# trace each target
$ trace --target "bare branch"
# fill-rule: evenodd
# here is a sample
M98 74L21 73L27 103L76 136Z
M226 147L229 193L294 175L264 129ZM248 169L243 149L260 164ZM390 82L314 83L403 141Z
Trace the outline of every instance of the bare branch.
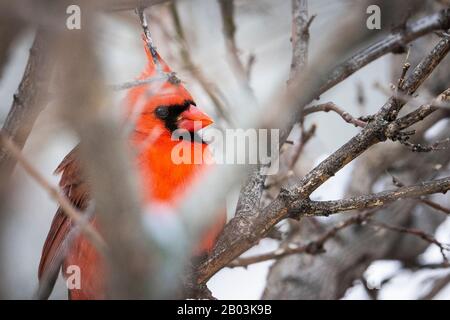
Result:
M352 124L356 127L360 127L363 128L366 124L367 123L363 121L352 116L352 115L340 108L332 102L327 102L329 103L325 103L309 107L305 109L303 115L306 116L313 113L320 112L328 112L332 111L336 113L344 120L348 123Z
M425 17L405 26L402 30L396 30L385 38L364 49L334 69L329 77L316 93L315 86L319 81L305 85L301 78L297 82L302 84L306 94L301 98L297 99L301 107L294 117L288 120L287 130L282 131L281 142L285 141L293 125L302 119L302 107L309 102L309 96L318 96L366 65L387 53L397 51L401 47L414 40L437 29L447 29L450 25L450 10L444 10L438 13ZM260 226L256 229L263 234L247 234L240 243L236 239L242 236L240 232L233 237L233 227L227 227L223 234L223 241L219 240L212 255L199 269L199 281L205 281L223 266L248 248L261 236L287 214L285 194L282 192L280 197L265 209L265 222L252 222ZM303 181L302 185L311 179L315 180L305 186L309 188L301 190L308 194L310 190L309 186L320 185L330 177L321 172L329 172L333 174L377 141L378 130L372 131L368 136L364 137L365 133L369 131L366 127L366 132L360 134L315 169ZM339 165L334 168L327 166L331 161ZM354 143L358 141L363 143L358 143L361 147L355 149ZM390 105L394 102L392 98L386 105ZM322 64L321 70L327 70ZM349 152L355 156L348 157ZM239 218L235 222L240 225ZM238 210L235 217L239 217ZM233 219L229 224L233 224ZM339 50L334 49L337 53Z
M300 140L296 147L294 144L294 153L293 151L292 156L288 161L288 166L289 170L292 170L297 162L305 147L308 142L312 139L315 134L317 126L314 124L307 130L303 131Z
M293 243L289 243L278 249L272 252L251 257L239 258L235 260L227 266L231 268L236 267L246 267L249 265L273 259L279 259L288 255L304 253L309 254L319 254L325 252L324 246L325 242L332 238L341 230L355 224L361 224L376 212L375 210L362 212L350 218L339 223L327 231L316 240L311 241L305 245L300 245Z
M404 133L406 134L400 136L400 138L395 138L391 139L394 141L398 140L401 144L407 147L413 152L428 152L444 150L448 148L448 144L450 143L450 138L446 138L442 140L437 141L430 145L425 145L417 143L412 143L408 141L409 137L414 131L411 131L411 132Z
M420 37L437 30L445 30L450 28L450 9L446 9L438 13L427 16L411 23L407 23L402 29L393 31L390 35L362 50L337 67L332 73L326 83L322 86L320 91L324 92L341 82L358 70L375 60L388 53L404 52L404 47L409 43Z
M0 39L3 39L0 43L0 77L2 77L4 68L7 64L9 60L11 52L14 42L21 34L21 32L24 28L23 24L22 24L14 17L3 17L0 20Z
M393 136L400 131L407 128L420 121L421 121L434 112L439 109L439 106L444 102L448 101L450 96L450 89L447 89L435 99L431 104L427 104L422 106L417 109L398 119L389 125L387 129L387 136Z
M309 32L310 26L316 16L315 14L309 17L308 8L308 0L292 0L292 59L290 71L291 72L290 79L294 78L295 74L305 68L308 58L308 51L310 34Z
M229 123L232 123L232 120L228 112L226 104L222 101L221 96L224 96L216 93L218 90L207 78L199 67L195 65L194 61L191 55L186 41L184 32L182 28L177 6L175 2L170 2L170 11L174 25L180 47L180 54L186 66L193 76L198 82L211 100L217 111L219 115Z
M252 90L249 84L249 79L247 70L244 66L239 56L239 50L235 40L236 26L234 20L234 13L235 9L234 4L234 0L218 0L220 7L223 27L223 31L225 38L225 42L227 50L228 55L235 74L238 78L241 85L245 86L246 93L252 94Z
M442 261L444 262L436 263L426 263L424 264L416 263L405 265L404 267L412 270L413 271L429 269L432 270L441 269L445 269L450 268L450 263L447 261Z
M134 87L141 86L152 83L157 82L161 82L168 81L174 83L179 83L180 81L174 72L170 73L163 73L157 76L152 77L147 79L137 80L136 80L115 85L111 85L112 90L118 91L122 90L126 90Z
M450 177L445 178L428 182L424 182L414 185L386 191L369 195L360 196L353 198L331 201L312 201L306 205L310 209L306 211L312 215L328 215L331 213L335 213L345 211L361 209L378 207L386 205L388 203L401 199L422 197L421 196L437 193L446 193L450 188Z
M363 130L301 179L298 184L287 189L282 189L278 197L251 221L252 226L246 226L238 225L234 231L241 230L238 236L232 236L233 231L227 236L223 236L224 242L219 241L216 248L220 248L220 253L216 252L199 268L199 282L202 283L221 268L252 246L261 238L277 223L291 214L293 208L302 208L310 194L342 168L370 147L375 144L386 139L384 132L389 122L394 120L404 103L392 97L388 101L375 116L373 120L366 125ZM450 50L450 42L448 37L440 40L434 49L422 61L405 81L404 90L411 95L429 75ZM232 220L225 229L224 234L232 230ZM307 211L297 211L297 213L307 214ZM448 187L448 180L444 189ZM252 230L246 233L245 230Z
M50 40L50 35L46 34L43 30L38 30L34 42L30 51L29 59L22 79L17 92L14 96L13 103L1 131L12 139L20 150L22 149L27 139L38 116L44 107L47 96L47 83L50 72L49 67L49 63L51 59L51 52L49 52ZM8 154L7 150L0 148L0 175L2 183L8 179L14 168L16 162L15 158Z
M102 0L101 5L105 10L110 11L116 11L135 10L140 7L143 8L149 7L151 6L168 2L172 1L174 0Z
M393 231L411 235L418 237L431 244L435 245L439 248L444 261L448 261L446 256L445 251L449 251L449 246L441 243L433 236L419 229L408 228L399 226L395 226L371 219L366 220L370 225L382 228Z
M145 7L142 3L138 6L136 10L139 17L144 34L144 40L151 54L153 61L157 68L158 73L162 72L161 71L161 67L157 52L155 47L153 41L149 28L146 15L145 12Z
M94 228L90 224L86 224L83 214L74 207L60 189L51 185L34 167L22 154L20 150L11 139L6 137L3 133L0 133L0 141L4 148L6 148L11 155L18 162L19 162L24 169L42 188L46 190L51 197L56 200L63 209L65 214L74 221L74 223L81 226L81 230L98 250L100 253L105 254L106 250L106 244L102 238Z
M68 32L58 52L61 66L60 97L64 102L59 104L62 118L80 137L79 157L82 171L89 183L89 193L95 202L95 215L109 248L108 262L108 287L107 297L118 298L142 298L164 293L154 291L151 285L158 272L151 272L158 255L154 255L151 236L144 230L135 173L131 169L131 154L126 144L125 138L115 120L105 114L105 108L108 104L108 91L104 83L99 63L93 49L94 37L97 31L95 23L96 13L89 1L83 1L84 26L79 32Z
M311 140L315 133L316 129L316 125L313 124L307 131L303 131L298 142L291 147L294 150L288 150L291 152L286 157L286 169L282 171L274 177L274 179L266 184L264 188L267 189L276 186L280 187L286 180L294 174L292 170L293 170L305 147L307 143Z
M442 206L435 202L428 199L420 199L421 202L434 209L445 214L450 215L450 209Z
M368 266L374 261L382 259L400 260L409 266L429 245L416 237L406 237L402 234L393 232L377 232L372 228L363 228L357 224L345 230L340 235L326 244L327 252L322 255L311 257L303 255L295 255L278 260L270 269L267 286L263 299L340 299L349 287L353 286L356 279L360 279ZM418 181L431 178L436 175L434 163L445 165L449 162L450 154L444 152L421 155L405 153L401 146L394 144L376 146L360 157L355 165L346 194L351 197L364 193L370 193L374 185L385 181L384 174L388 168L400 168L403 178L409 181ZM421 228L430 234L445 220L444 216L436 214L427 208L420 208L415 199L408 201L398 201L382 208L378 208L377 216L385 223L413 228ZM299 223L302 227L292 235L292 241L300 242L307 241L317 233L317 229L307 223L310 219L302 219ZM418 128L421 132L432 126L439 117L437 113L433 118L421 123ZM345 215L337 215L332 220L326 219L323 224L332 224L335 220L345 220ZM447 127L441 135L445 136L450 131ZM323 270L319 274L316 270Z
M444 288L450 284L450 274L448 274L435 280L431 289L428 293L418 299L422 300L431 300L436 297L436 295L440 293Z

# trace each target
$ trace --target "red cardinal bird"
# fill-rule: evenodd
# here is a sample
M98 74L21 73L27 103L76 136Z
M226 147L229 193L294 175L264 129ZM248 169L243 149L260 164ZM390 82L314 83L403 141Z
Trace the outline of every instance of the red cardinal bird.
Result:
M200 147L202 151L207 152L208 145L199 139L188 141L175 141L171 139L172 132L177 129L185 129L195 136L195 131L212 123L211 118L197 108L192 97L182 84L173 77L155 83L153 82L130 89L126 99L128 117L135 116L135 125L129 141L138 151L135 160L143 191L143 197L146 201L172 207L176 206L199 175L205 172L205 164L175 164L171 158L172 148L179 143L185 143L190 148ZM62 264L63 275L69 265L76 265L81 269L81 289L69 289L69 299L106 299L105 270L102 259L91 243L82 235L75 236L69 248L65 248L66 241L75 225L64 213L60 207L54 218L44 246L39 267L38 277L42 280L43 275L54 270L60 250L66 250L65 258ZM90 200L89 193L89 185L83 180L77 156L77 147L65 157L55 172L62 174L60 186L75 207L82 211L87 209ZM149 63L139 79L146 79L157 76L162 71L166 74L172 73L167 64L157 54L154 58L146 45L145 47ZM216 236L222 228L226 218L222 216L220 220L205 236L196 250L196 254L205 254L213 247ZM53 273L52 284L56 279L58 271ZM91 223L97 228L95 215ZM201 125L194 126L194 120Z

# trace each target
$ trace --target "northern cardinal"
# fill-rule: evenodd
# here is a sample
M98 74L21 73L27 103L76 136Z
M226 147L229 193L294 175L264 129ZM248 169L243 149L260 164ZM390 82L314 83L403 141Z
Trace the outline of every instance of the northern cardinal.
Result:
M180 82L169 77L156 85L152 82L131 88L127 95L125 104L130 118L134 112L136 116L134 129L130 136L130 143L137 151L135 161L142 187L144 201L174 207L183 199L189 188L206 169L204 164L187 163L175 164L171 158L171 149L180 142L171 139L172 132L177 129L184 129L195 135L195 130L208 126L214 121L197 107L191 95ZM67 250L62 266L63 275L68 266L75 265L80 268L81 280L81 289L69 289L69 299L105 299L107 287L104 262L92 244L82 235L78 235ZM62 174L59 185L73 204L81 211L86 210L90 201L89 186L83 179L75 147L64 159L55 172ZM43 248L38 274L40 281L45 272L55 263L58 252L63 249L65 241L74 225L59 207L54 218ZM152 56L150 50L145 46L148 64L138 79L146 79L157 76L162 71L166 74L170 74L171 70L158 54ZM224 215L206 234L196 250L196 255L205 254L212 248L216 237L221 230L225 221ZM206 152L209 145L200 140L181 141L191 147L199 147ZM91 223L98 229L94 215ZM194 120L201 125L194 126ZM56 281L57 271L52 280ZM156 137L152 137L156 131Z

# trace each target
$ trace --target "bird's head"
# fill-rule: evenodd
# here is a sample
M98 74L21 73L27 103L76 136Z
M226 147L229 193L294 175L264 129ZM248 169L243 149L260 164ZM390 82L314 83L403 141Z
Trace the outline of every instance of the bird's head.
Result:
M205 113L198 108L192 97L180 81L170 69L166 63L156 52L152 55L146 43L145 50L147 55L148 63L146 68L139 78L141 85L136 86L129 90L127 99L130 107L130 116L135 116L136 120L136 131L143 133L149 133L155 129L162 129L163 134L172 134L175 130L180 129L186 130L192 133L213 123L213 120Z

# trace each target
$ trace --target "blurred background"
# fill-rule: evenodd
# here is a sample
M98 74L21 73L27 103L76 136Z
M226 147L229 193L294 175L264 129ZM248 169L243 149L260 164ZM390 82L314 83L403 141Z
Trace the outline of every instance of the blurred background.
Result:
M152 34L157 49L192 94L198 105L214 118L218 127L230 126L193 72L201 72L201 76L225 108L230 119L239 117L240 85L227 58L219 3L211 0L176 1L176 9L184 35L184 42L174 26L174 8L166 4L156 5L147 10ZM30 299L37 287L37 270L42 247L57 206L44 190L28 177L18 165L13 172L12 186L1 209L8 212L1 243L1 272L6 280L6 298ZM235 0L236 41L241 59L249 67L249 83L259 103L266 102L289 76L291 53L291 0ZM117 84L132 80L138 75L145 64L141 38L141 28L136 14L130 11L104 13L100 22L103 31L98 36L97 52L104 63L105 77L110 84ZM358 116L375 113L387 99L386 93L374 86L378 83L387 88L400 74L399 62L405 57L388 54L370 64L322 96L320 102L332 101L353 115ZM50 103L40 115L24 148L24 153L55 186L60 178L52 173L62 159L77 143L75 135L64 128L57 120L54 106ZM371 262L362 275L371 287L378 288L383 284L378 299L416 299L426 293L435 278L448 274L448 270L433 270L413 271L402 268L402 263L396 260L382 259ZM317 124L316 135L308 144L294 171L301 176L353 136L359 129L343 122L338 115L330 113L317 113L307 118L307 125ZM266 284L266 278L273 260L243 268L223 269L209 281L208 285L217 299L260 299ZM311 60L318 55L326 42L335 36L332 25L350 15L359 16L365 22L367 2L355 0L309 0L309 13L318 14L311 26L310 51ZM0 75L0 124L4 121L23 73L35 32L32 28L18 28L8 53L8 60ZM389 32L395 24L393 17L404 14L406 6L412 9L412 18L432 12L443 5L440 1L398 1L378 1L382 9L382 30L373 32L381 35ZM314 199L337 199L344 196L355 177L352 173L355 165L353 162L313 193ZM430 35L412 44L411 61L417 61L437 40L436 36ZM371 299L361 280L356 280L345 292L343 299ZM450 244L450 219L446 218L431 229L439 241ZM437 247L427 245L418 256L423 263L439 262L442 258ZM271 239L263 239L260 244L245 254L250 255L276 249L279 241ZM63 282L60 278L51 299L64 299L68 296ZM445 118L426 132L429 137L434 137L449 123ZM232 216L238 193L229 194L228 211ZM450 196L439 195L433 198L444 206L450 207ZM450 299L450 285L434 298ZM113 110L120 107L123 91L115 95ZM430 80L424 95L434 95L433 84ZM438 71L448 72L448 57ZM183 47L189 51L189 59L183 58ZM376 186L381 189L389 183L384 179L385 184ZM446 84L450 83L447 73Z

